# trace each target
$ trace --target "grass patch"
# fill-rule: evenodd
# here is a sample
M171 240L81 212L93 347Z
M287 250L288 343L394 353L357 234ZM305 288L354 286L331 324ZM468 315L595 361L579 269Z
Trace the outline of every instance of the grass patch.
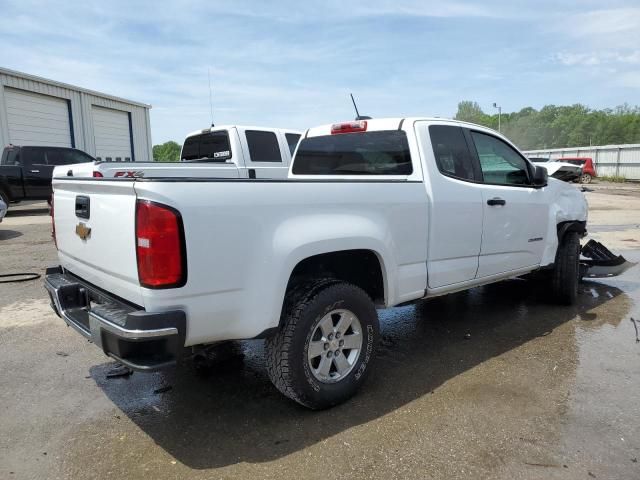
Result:
M626 178L624 176L620 175L614 175L610 176L599 176L598 179L602 181L617 183L624 183L626 182Z

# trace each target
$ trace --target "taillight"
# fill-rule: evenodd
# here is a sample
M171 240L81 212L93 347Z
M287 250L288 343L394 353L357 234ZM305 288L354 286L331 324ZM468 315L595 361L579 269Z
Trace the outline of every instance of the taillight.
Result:
M102 178L104 177L102 173L98 171L93 171L92 177L93 176L95 178Z
M136 204L136 246L138 273L139 281L141 286L153 289L182 287L186 282L187 275L186 262L186 255L183 226L181 217L178 211L168 206L144 200L138 200Z
M367 130L367 120L356 121L333 124L331 128L331 134L353 133L356 132L363 132Z
M52 194L50 201L50 211L52 230L51 234L56 248L57 250L57 242L55 226L54 207L54 195Z

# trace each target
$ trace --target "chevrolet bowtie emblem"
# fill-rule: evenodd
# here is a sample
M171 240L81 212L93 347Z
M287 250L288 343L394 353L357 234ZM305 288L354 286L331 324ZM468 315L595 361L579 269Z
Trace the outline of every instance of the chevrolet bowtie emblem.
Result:
M75 227L75 232L82 240L86 240L90 237L91 233L91 228L86 225L85 223L81 222Z

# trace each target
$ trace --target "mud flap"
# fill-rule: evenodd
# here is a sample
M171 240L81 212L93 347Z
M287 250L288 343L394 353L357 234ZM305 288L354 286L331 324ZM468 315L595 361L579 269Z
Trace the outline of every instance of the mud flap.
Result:
M627 261L623 256L614 254L610 251L602 244L592 239L587 242L581 249L581 257L585 257L580 259L581 276L588 278L599 278L617 276L634 266L637 263Z

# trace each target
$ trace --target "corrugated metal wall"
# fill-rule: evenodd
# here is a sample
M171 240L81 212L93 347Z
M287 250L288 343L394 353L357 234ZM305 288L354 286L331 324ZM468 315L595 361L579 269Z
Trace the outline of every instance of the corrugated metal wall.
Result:
M153 161L149 114L149 106L93 92L71 86L21 73L8 70L0 69L0 148L9 143L8 123L4 90L5 86L70 100L75 147L95 156L95 146L91 106L96 105L131 113L131 123L135 161Z
M600 176L622 176L630 180L640 180L640 144L625 144L621 145L592 146L584 147L577 147L558 149L548 149L524 151L527 156L534 157L543 157L553 159L567 157L591 157L596 165L597 174Z

